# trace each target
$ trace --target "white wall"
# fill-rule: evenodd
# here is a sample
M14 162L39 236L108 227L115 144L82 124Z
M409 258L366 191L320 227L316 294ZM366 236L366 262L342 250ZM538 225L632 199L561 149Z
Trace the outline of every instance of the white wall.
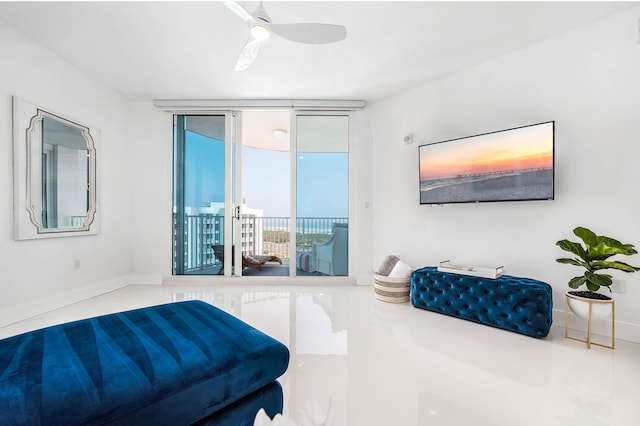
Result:
M414 266L435 265L442 260L490 266L504 265L508 274L536 278L552 284L555 309L564 310L564 295L567 280L581 272L578 268L557 264L554 260L564 254L554 243L559 239L573 237L572 228L581 225L640 247L638 164L640 157L640 49L637 26L640 8L634 8L607 19L370 105L367 110L372 124L374 201L373 206L373 263L379 263L386 254L395 253ZM546 201L452 205L433 207L419 206L417 158L418 145L551 120L556 120L556 200ZM640 342L640 273L633 274L614 274L626 281L626 294L616 296L617 335ZM416 143L404 147L402 139L406 133L415 133ZM640 255L625 259L640 266Z
M126 98L109 89L40 45L32 42L4 23L0 21L0 55L3 59L0 68L0 292L0 324L82 299L123 285L131 268L131 199L129 143L129 114L130 104ZM94 236L18 241L13 240L12 103L14 95L84 124L98 128L101 132L101 142L97 154L100 165L100 178L102 218L102 234ZM80 260L80 270L74 270L75 260Z
M135 194L132 201L133 205L132 217L134 225L132 230L133 248L132 258L133 262L132 268L140 283L161 283L163 278L172 275L172 219L173 127L173 117L170 113L160 112L150 103L134 103L132 109L133 124L133 156L141 166L132 169L132 178L135 183Z
M373 241L376 236L372 232L373 209L372 204L373 198L372 173L372 158L373 154L371 128L366 112L353 112L350 122L351 129L350 144L350 178L354 183L353 192L350 196L352 203L350 207L350 231L351 235L350 246L351 257L350 274L355 277L358 285L372 285L372 276L369 270L376 269L378 265L371 264Z

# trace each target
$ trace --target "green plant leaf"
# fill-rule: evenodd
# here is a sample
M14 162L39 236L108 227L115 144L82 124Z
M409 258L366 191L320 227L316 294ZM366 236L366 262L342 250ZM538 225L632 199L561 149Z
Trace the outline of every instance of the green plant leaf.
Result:
M622 255L626 255L635 254L630 252L623 246L610 246L604 241L600 241L597 246L590 247L587 251L588 257L595 259L603 260L614 255L618 254Z
M571 279L568 284L570 288L576 289L582 285L583 284L584 284L587 279L585 276L579 276Z
M598 244L598 239L595 233L588 229L583 227L577 227L572 231L575 235L582 239L586 246L588 251L590 247L592 247Z
M576 255L580 258L586 260L586 253L584 249L581 244L564 239L556 242L556 245L560 247L563 250L572 253Z
M598 274L590 272L585 272L585 276L588 282L598 286L610 286L612 283L612 276L607 274Z
M638 253L634 245L630 244L623 244L622 246L627 250L629 254L636 254Z
M595 270L606 269L615 269L620 270L626 272L633 272L640 271L640 268L632 266L626 263L618 261L595 261L591 263Z
M574 266L585 266L585 263L578 260L579 259L567 258L559 258L555 260L558 262L558 263L576 265Z
M586 282L587 288L588 290L592 292L596 292L599 290L600 286L589 281Z
M617 240L606 236L599 237L601 242L608 246L619 250L619 254L623 254L628 255L637 254L634 245L630 244L624 244Z

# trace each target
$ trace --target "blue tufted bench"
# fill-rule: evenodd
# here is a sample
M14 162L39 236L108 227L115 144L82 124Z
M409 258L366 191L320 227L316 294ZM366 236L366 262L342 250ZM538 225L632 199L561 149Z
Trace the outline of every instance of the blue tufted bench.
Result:
M283 406L282 389L276 380L288 368L289 352L286 346L229 314L201 301L188 301L168 304L97 317L45 328L0 340L0 425L78 425L82 424L159 425L223 424L252 425L257 412L262 407L271 417L280 412Z
M531 336L541 338L548 334L552 321L552 290L549 284L533 279L504 275L494 279L439 272L436 267L426 267L414 271L411 278L411 304L416 307Z

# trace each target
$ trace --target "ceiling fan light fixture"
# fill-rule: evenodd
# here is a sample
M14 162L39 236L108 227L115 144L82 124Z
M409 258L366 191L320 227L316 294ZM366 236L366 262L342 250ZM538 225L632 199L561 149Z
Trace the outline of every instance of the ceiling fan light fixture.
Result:
M225 1L224 5L244 21L249 30L249 38L243 47L236 65L236 71L243 71L250 67L257 55L261 43L269 38L272 33L284 39L298 43L311 44L328 44L346 39L346 27L339 25L316 23L296 23L274 24L265 9L262 1L260 1L254 12L250 12L237 2L233 1Z
M257 40L262 41L266 40L270 37L270 33L269 29L265 26L260 24L255 24L251 26L250 31L252 37Z

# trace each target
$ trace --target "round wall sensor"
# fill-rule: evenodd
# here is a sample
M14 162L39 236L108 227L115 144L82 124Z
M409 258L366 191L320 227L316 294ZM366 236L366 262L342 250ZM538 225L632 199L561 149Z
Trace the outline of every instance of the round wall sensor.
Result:
M413 143L413 135L411 134L407 134L403 139L404 144L408 145L409 144Z

